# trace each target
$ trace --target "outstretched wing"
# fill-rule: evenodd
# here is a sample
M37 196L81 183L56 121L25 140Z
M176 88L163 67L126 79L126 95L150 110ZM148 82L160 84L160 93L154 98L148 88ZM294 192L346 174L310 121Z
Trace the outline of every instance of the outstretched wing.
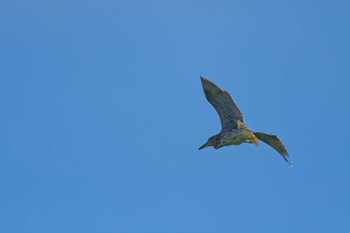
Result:
M236 104L234 102L231 96L227 91L223 90L210 81L201 76L202 84L206 98L216 110L221 120L222 132L226 132L237 128L237 120L243 121L243 116Z
M275 135L267 134L259 132L254 132L254 135L260 140L264 142L272 147L281 154L285 161L291 166L292 166L288 159L289 156L287 150L281 140Z

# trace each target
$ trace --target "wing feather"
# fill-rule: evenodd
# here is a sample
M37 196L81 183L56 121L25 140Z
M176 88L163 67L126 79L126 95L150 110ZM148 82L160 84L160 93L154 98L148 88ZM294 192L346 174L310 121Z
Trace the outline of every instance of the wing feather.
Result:
M234 102L231 96L227 91L223 90L210 81L201 76L202 84L204 91L206 97L209 103L214 107L218 114L220 118L222 128L222 132L226 132L237 128L237 120L243 121L243 116L236 104Z
M289 155L288 156L288 152L281 140L275 135L262 133L260 132L254 132L254 135L260 140L264 142L272 147L281 154L284 160L291 166L293 166L292 165L288 159Z

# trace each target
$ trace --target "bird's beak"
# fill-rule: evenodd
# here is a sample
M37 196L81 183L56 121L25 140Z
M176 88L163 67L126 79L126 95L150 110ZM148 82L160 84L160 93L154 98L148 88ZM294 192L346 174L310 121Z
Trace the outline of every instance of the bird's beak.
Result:
M200 150L209 146L210 146L208 142L204 144L204 145L199 148L199 150Z

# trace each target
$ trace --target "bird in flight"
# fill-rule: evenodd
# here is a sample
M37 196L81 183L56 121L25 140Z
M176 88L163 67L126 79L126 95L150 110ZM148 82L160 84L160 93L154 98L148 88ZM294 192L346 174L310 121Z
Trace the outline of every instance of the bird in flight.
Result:
M291 167L292 165L288 159L289 156L287 151L281 140L275 135L251 131L244 123L243 116L239 109L228 92L222 89L204 77L200 77L206 98L211 105L215 108L220 118L222 128L220 133L213 136L208 139L207 143L200 147L199 150L210 146L218 149L224 146L235 145L239 145L242 143L251 143L257 145L259 145L258 139L274 148Z

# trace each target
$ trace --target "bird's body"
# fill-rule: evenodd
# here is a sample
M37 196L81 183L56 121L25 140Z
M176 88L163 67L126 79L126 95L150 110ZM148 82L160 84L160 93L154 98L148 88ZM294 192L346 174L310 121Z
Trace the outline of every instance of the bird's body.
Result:
M258 140L252 131L249 129L244 125L244 128L233 129L233 130L226 132L222 132L218 134L213 136L211 140L213 140L213 148L218 149L225 146L234 145L239 145L245 142L249 143L253 143L257 145L258 145Z
M201 77L203 87L207 100L211 103L218 113L221 121L222 129L220 133L209 138L207 143L198 149L201 149L210 146L215 147L213 148L218 149L224 146L235 145L239 145L243 143L251 143L259 146L258 139L266 143L271 146L280 153L286 162L291 165L287 158L288 158L288 153L285 147L281 141L274 135L257 132L254 132L247 127L243 121L243 116L239 109L233 100L229 93L223 90L205 78Z

